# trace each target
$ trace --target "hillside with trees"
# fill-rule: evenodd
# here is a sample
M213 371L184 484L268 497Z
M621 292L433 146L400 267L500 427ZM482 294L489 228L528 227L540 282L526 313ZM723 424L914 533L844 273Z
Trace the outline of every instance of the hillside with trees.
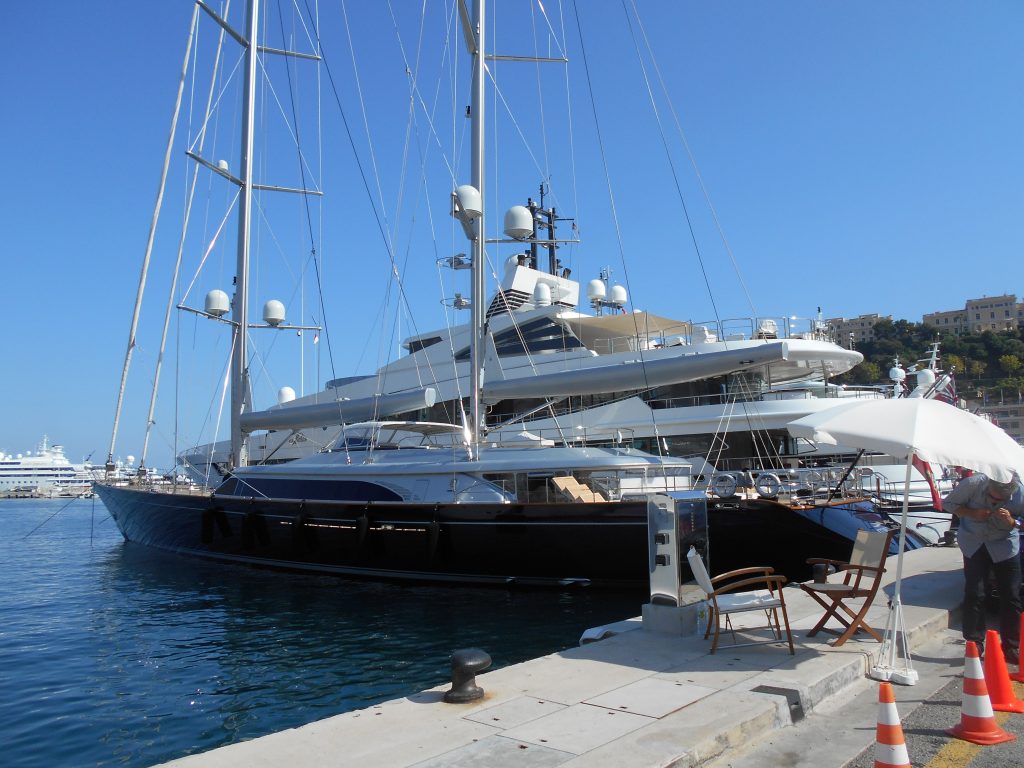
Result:
M932 342L940 341L940 367L944 370L954 370L958 388L962 395L972 397L1003 390L1007 395L1024 391L1024 334L1021 329L996 333L989 331L980 334L959 336L941 331L935 327L903 320L883 320L874 325L875 340L858 344L857 350L864 355L865 361L848 373L834 379L836 383L874 384L887 382L889 370L897 358L905 369L927 358Z

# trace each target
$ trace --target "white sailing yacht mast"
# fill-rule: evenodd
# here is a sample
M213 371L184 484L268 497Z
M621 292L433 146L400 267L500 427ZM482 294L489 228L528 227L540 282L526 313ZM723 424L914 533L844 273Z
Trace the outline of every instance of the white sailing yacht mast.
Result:
M473 0L472 18L464 0L459 0L459 9L467 50L474 58L469 114L471 119L471 184L458 187L453 196L453 215L458 218L467 237L471 242L471 280L470 389L470 410L468 427L471 455L478 457L480 440L485 431L484 416L481 404L484 344L485 302L485 274L484 149L486 56L485 51L485 0Z
M242 122L242 136L239 179L240 185L238 224L238 249L232 317L233 327L231 394L231 443L230 466L235 467L247 465L247 448L241 429L241 418L246 406L248 386L247 344L248 318L248 280L252 198L253 135L255 118L255 92L257 57L258 9L259 0L248 0L246 21L247 39L243 43L245 49Z

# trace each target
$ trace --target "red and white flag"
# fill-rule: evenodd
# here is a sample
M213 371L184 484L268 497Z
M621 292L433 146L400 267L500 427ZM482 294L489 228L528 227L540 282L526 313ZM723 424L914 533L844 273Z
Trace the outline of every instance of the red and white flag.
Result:
M936 486L933 473L929 463L922 460L915 454L912 458L913 466L924 476L928 483L931 494L933 505L936 510L941 512L943 509L943 504L941 496Z

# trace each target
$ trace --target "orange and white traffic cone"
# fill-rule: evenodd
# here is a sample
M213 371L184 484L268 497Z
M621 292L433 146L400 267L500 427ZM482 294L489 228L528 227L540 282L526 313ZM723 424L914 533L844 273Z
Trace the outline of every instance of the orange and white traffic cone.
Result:
M1008 733L1001 729L996 722L986 686L981 662L976 644L972 641L967 641L966 650L963 691L962 715L960 724L946 731L951 736L977 744L990 745L1015 740L1016 736Z
M893 688L890 682L881 682L879 688L879 710L877 720L875 755L875 768L911 768L901 722L895 704Z
M986 634L986 642L987 652L983 663L985 682L993 710L1017 713L1024 713L1024 702L1016 697L1003 653L999 634L994 630L988 630Z
M1018 659L1024 652L1024 613L1022 613L1020 617L1020 625L1021 629L1018 653ZM1010 679L1020 682L1024 682L1024 668L1018 660L1018 671L1010 675Z

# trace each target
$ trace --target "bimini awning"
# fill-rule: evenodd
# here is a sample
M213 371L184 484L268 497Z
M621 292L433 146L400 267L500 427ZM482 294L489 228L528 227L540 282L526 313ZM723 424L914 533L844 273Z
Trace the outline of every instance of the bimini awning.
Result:
M680 336L688 337L691 333L691 323L659 316L644 312L635 312L624 314L610 314L599 316L581 316L561 319L587 347L600 353L607 351L623 351L626 347L608 343L621 338L624 346L626 338L640 337L644 338Z

